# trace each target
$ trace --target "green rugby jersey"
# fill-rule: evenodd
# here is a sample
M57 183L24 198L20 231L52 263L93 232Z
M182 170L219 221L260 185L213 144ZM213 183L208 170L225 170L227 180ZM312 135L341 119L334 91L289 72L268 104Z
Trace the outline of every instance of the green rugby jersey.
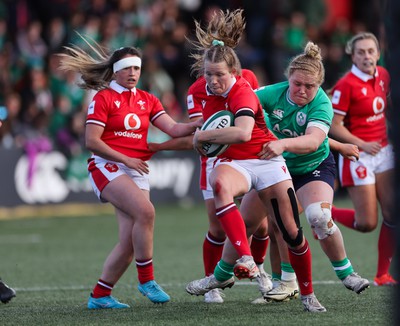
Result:
M304 135L308 126L317 126L328 133L333 117L333 111L330 99L320 87L315 97L309 104L301 107L292 102L289 97L289 81L279 83L262 87L255 91L265 112L266 122L269 129L280 139ZM329 150L328 136L316 151L308 154L296 154L288 152L282 153L291 174L296 175L301 175L313 171L328 156L330 149Z

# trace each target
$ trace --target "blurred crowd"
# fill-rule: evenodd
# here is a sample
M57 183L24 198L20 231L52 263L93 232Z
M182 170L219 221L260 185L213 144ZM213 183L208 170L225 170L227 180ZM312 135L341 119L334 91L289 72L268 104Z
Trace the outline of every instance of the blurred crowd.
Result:
M244 8L247 22L246 35L237 50L243 66L255 72L261 85L285 79L283 73L288 59L301 51L307 40L312 40L322 48L326 74L324 88L328 89L350 66L350 60L344 53L344 44L356 31L367 30L375 32L384 46L383 31L377 12L380 1L314 0L302 1L288 0L241 1L237 0L204 1L198 0L2 0L0 4L0 119L4 122L0 132L0 148L22 148L32 157L41 152L56 149L62 152L69 158L73 167L74 160L86 157L83 141L84 124L87 106L93 95L78 88L76 84L80 77L73 73L63 73L58 70L59 60L57 53L63 52L63 46L74 44L85 47L79 34L95 41L111 51L123 46L134 46L140 48L144 54L141 80L139 87L159 97L167 111L177 120L186 119L185 94L193 78L190 74L190 50L186 38L192 36L194 28L193 18L205 23L215 9ZM343 8L342 12L332 17L333 8ZM155 132L151 136L155 138L162 137ZM370 16L371 12L375 13L374 20Z

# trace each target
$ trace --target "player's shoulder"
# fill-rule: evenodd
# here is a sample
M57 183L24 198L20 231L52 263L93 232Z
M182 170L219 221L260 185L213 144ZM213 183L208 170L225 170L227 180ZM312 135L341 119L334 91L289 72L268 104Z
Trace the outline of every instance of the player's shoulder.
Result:
M389 73L385 67L381 66L378 66L376 67L379 73L382 73L389 74Z
M96 92L93 97L93 100L100 101L109 101L115 99L117 96L118 98L119 93L112 89L108 87L106 88L104 88Z
M205 77L201 76L191 85L190 86L188 90L188 93L192 94L197 92L204 91L205 91L206 83Z
M320 101L331 103L330 97L328 95L325 90L321 87L319 87L319 88L316 95L316 99L318 99Z
M357 82L359 78L350 71L348 71L342 76L338 79L333 88L345 88L351 85L353 85Z
M252 70L246 69L242 69L242 77L247 80L250 85L253 89L257 89L259 86L258 80L256 76Z
M269 94L273 94L274 97L279 97L279 94L286 94L287 91L289 87L289 82L287 81L283 81L281 82L280 82L269 85L262 86L256 90L254 91L258 94L264 94L262 93Z
M381 79L390 79L390 75L388 71L385 67L381 66L377 66L378 74L380 77L381 75Z
M143 100L141 101L146 101L150 103L159 102L159 100L155 95L143 90L136 88L136 95L135 97L138 101Z
M237 76L236 79L236 81L231 90L230 93L235 94L233 93L244 92L254 93L254 92L248 81L243 77L241 76Z

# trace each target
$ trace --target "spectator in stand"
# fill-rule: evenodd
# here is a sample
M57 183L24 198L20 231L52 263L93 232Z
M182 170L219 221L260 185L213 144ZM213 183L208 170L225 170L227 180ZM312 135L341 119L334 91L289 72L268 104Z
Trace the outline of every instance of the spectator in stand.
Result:
M41 35L43 27L42 23L38 20L34 20L30 22L25 30L20 30L18 34L17 40L18 50L23 59L26 63L28 67L43 66L46 57L48 53L48 47Z
M10 92L12 93L7 94L4 102L5 106L0 109L3 115L0 119L3 119L3 126L0 130L0 144L5 148L22 148L25 143L25 133L27 126L22 123L19 118L21 111L21 98L19 94L15 92Z

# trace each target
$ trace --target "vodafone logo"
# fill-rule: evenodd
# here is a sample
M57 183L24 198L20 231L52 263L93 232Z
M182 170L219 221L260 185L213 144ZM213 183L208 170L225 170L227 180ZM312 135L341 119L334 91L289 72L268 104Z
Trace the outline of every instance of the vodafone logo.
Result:
M124 126L126 130L138 130L141 126L141 122L139 118L136 114L132 113L129 114L124 117Z
M378 96L379 97L375 97L373 101L373 110L375 114L378 114L384 111L385 107L385 103L383 99L382 98Z

